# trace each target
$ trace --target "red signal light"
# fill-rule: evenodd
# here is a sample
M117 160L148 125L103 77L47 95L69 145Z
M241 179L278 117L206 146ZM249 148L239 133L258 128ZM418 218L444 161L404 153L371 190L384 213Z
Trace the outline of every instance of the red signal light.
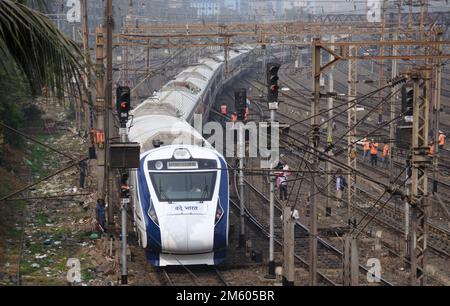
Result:
M276 93L278 90L278 86L276 85L271 85L271 87L270 88L273 93Z
M127 110L127 103L125 102L121 102L120 107L125 110L126 108Z

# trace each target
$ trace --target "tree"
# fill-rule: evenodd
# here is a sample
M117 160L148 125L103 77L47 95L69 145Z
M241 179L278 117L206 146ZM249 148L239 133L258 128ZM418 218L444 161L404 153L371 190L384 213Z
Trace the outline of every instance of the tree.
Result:
M83 54L77 45L54 26L46 16L33 8L45 9L47 5L54 1L33 0L23 1L0 0L0 121L14 128L19 128L26 119L30 120L30 113L37 113L30 106L32 96L41 95L41 90L44 86L52 90L60 97L64 97L64 90L80 92L80 85L84 83L79 82L83 63ZM20 144L20 138L6 129L0 127L0 159L3 143L15 145ZM73 78L78 82L72 83Z
M83 55L78 46L55 27L45 15L27 6L33 4L43 4L43 1L23 1L1 0L0 5L0 67L13 74L22 73L28 81L33 92L39 92L44 85L54 89L60 97L64 89L73 86L71 79L79 80L82 71ZM16 66L18 69L10 69ZM0 86L3 86L1 79Z

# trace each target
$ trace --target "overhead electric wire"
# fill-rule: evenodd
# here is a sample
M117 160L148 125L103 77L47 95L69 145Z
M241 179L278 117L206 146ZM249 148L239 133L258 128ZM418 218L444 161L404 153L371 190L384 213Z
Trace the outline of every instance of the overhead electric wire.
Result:
M379 107L383 104L387 102L391 102L388 100L394 95L398 93L401 89L400 87L397 91L389 93L389 94L374 107L366 114L356 122L353 126L349 127L347 131L342 135L333 143L328 147L332 147L334 146L345 137L349 133L354 129L373 112ZM390 123L394 120L400 119L398 118L402 116L399 116L388 122L389 123ZM353 141L352 145L356 143L358 141ZM372 131L373 134L373 132L378 130L379 128L375 129L377 130Z
M366 223L359 231L356 237L356 239L359 235L367 226L377 215L377 213L383 209L384 207L391 199L396 193L395 192L396 190L404 185L409 178L407 178L407 179L403 181L401 185L400 185L391 192L389 197L384 204L382 204ZM371 208L375 208L378 203L388 191L392 191L393 190L385 189L384 191L378 198L372 206ZM395 182L399 179L406 169L405 167L400 173L394 180L391 185L394 186ZM360 220L357 225L357 226L361 224L365 218L369 215L370 211L368 211ZM357 227L350 232L353 234Z

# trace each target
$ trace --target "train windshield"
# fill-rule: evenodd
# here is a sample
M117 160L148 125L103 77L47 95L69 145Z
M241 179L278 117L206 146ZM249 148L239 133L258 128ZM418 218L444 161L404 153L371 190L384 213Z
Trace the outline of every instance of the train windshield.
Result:
M150 172L150 176L159 201L164 202L195 201L203 202L204 201L210 201L213 195L216 178L216 174L215 170L210 172L175 172L171 173L165 172Z

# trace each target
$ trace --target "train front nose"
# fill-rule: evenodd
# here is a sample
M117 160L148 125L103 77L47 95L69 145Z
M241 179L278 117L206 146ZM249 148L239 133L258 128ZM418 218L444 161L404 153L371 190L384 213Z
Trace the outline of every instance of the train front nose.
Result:
M211 252L213 249L214 227L213 220L207 220L212 219L205 215L167 215L164 224L168 224L171 226L163 227L161 229L162 252L167 253L202 253Z

